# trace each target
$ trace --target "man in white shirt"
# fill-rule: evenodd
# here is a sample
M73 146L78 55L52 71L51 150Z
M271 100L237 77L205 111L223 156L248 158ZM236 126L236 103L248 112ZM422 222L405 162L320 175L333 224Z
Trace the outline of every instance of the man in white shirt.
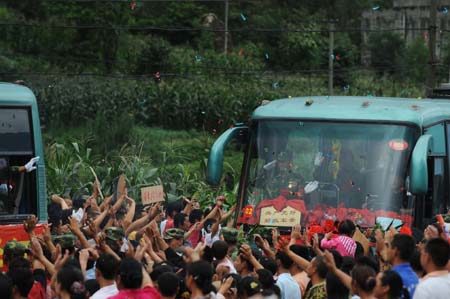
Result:
M278 267L277 273L278 277L276 284L281 290L281 299L301 299L301 294L299 286L290 273L290 269L294 262L285 252L278 251L276 255L276 259Z
M450 298L450 279L448 271L446 270L446 266L449 260L450 250L450 244L445 240L440 238L436 238L428 241L421 250L420 262L427 274L417 286L414 295L413 299L446 299Z
M112 255L108 254L102 254L99 258L96 263L96 278L101 288L91 296L90 299L105 299L115 295L119 292L118 291L115 281L115 277L117 269L118 269L119 263Z

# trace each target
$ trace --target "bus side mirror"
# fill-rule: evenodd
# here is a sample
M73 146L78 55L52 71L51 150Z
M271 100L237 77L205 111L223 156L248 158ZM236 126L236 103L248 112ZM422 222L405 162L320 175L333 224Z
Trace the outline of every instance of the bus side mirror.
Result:
M432 145L432 136L427 134L420 137L415 146L412 155L410 167L410 191L414 194L425 194L428 190L428 173L427 160L430 149Z
M248 127L234 127L225 131L214 143L211 148L207 165L207 169L206 178L207 182L211 185L219 185L222 175L224 150L228 143L234 138L240 139L244 136L247 136L248 131ZM244 140L238 140L241 142Z

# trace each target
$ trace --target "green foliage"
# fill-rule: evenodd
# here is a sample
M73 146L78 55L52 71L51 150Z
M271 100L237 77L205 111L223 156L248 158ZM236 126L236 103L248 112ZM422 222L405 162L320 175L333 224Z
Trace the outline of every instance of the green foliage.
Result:
M324 37L323 37L317 32L313 32L301 34L294 32L290 33L287 33L282 36L277 56L282 58L282 65L285 67L293 66L299 68L312 68L318 66L323 58L322 53L327 53L327 49L324 47L325 43ZM304 24L300 25L301 29L308 30L313 30L317 28L317 24L312 23L310 24ZM299 28L298 25L288 23L284 25L289 29ZM325 55L324 63L327 61L327 55Z
M114 178L121 174L125 174L129 193L134 198L140 201L140 188L144 186L162 184L169 200L178 199L180 195L196 197L204 205L210 205L217 195L227 195L227 205L231 206L236 201L237 185L240 167L242 163L242 155L232 150L228 151L224 166L224 182L220 188L213 188L206 184L204 176L206 163L204 163L213 140L209 134L192 131L172 131L139 127L133 127L135 139L131 143L137 146L126 144L119 149L111 152L106 155L101 154L101 149L95 147L92 138L83 139L78 136L92 136L91 126L85 126L81 129L71 130L64 136L58 131L49 132L44 135L46 143L46 158L48 194L58 194L72 196L79 194L88 194L92 189L93 175L90 168L94 170L100 181L104 195L112 193L112 183Z
M423 38L418 38L406 47L404 57L405 62L404 65L409 66L414 66L414 68L405 71L405 76L414 82L424 82L428 76L428 69L429 51L426 42L424 42Z
M393 68L400 66L402 61L402 54L404 53L405 43L399 34L394 32L377 32L369 35L368 48L370 52L371 58L371 65L376 68L378 68L378 72L382 74L384 73L386 68L388 68L390 73L394 73Z

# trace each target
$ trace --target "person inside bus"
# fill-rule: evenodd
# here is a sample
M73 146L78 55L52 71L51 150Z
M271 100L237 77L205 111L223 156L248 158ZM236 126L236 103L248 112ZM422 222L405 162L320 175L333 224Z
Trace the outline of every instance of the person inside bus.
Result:
M353 152L350 143L344 143L338 140L331 140L328 144L322 147L327 149L325 153L318 151L314 160L314 171L313 176L316 181L324 185L320 189L330 194L334 192L333 198L325 197L320 200L329 205L336 205L343 201L347 207L360 207L361 203L361 188L359 183L358 173L355 168L355 164Z
M29 173L37 169L36 163L37 164L40 158L39 156L33 158L23 166L10 166L8 158L2 157L0 159L0 212L4 212L9 213L10 208L15 205L10 202L14 194L18 192L13 189L20 190L21 186L19 181L19 185L15 182L12 176L13 174L22 173Z
M276 159L265 164L262 168L261 174L255 180L255 185L259 188L263 190L264 198L268 198L272 199L282 195L289 199L298 199L305 184L305 179L298 170L293 160L293 153L288 151L282 151L276 154Z

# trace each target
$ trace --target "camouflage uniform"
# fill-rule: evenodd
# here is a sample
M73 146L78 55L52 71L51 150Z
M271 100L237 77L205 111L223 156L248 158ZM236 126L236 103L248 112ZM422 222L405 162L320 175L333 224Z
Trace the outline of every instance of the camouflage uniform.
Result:
M236 244L238 240L239 231L237 230L238 229L225 227L221 229L221 233L223 236L225 242L229 243Z
M182 230L177 228L173 228L166 230L166 231L164 235L164 239L166 240L170 240L175 238L176 239L184 239L184 233L186 233Z
M105 231L106 238L111 240L114 241L122 241L125 236L125 234L122 228L118 227L107 227Z
M74 247L77 239L76 236L70 233L67 234L61 235L59 235L54 237L53 240L55 244L60 244L61 248L64 249L69 249Z
M11 257L17 257L22 256L27 252L27 248L21 243L15 240L11 240L7 242L3 248L4 252L3 253L4 256Z
M226 242L230 245L236 245L238 241L239 231L238 229L225 227L221 229L221 233L225 242ZM237 247L234 247L230 253L230 248L228 254L233 260L234 260L239 252Z

